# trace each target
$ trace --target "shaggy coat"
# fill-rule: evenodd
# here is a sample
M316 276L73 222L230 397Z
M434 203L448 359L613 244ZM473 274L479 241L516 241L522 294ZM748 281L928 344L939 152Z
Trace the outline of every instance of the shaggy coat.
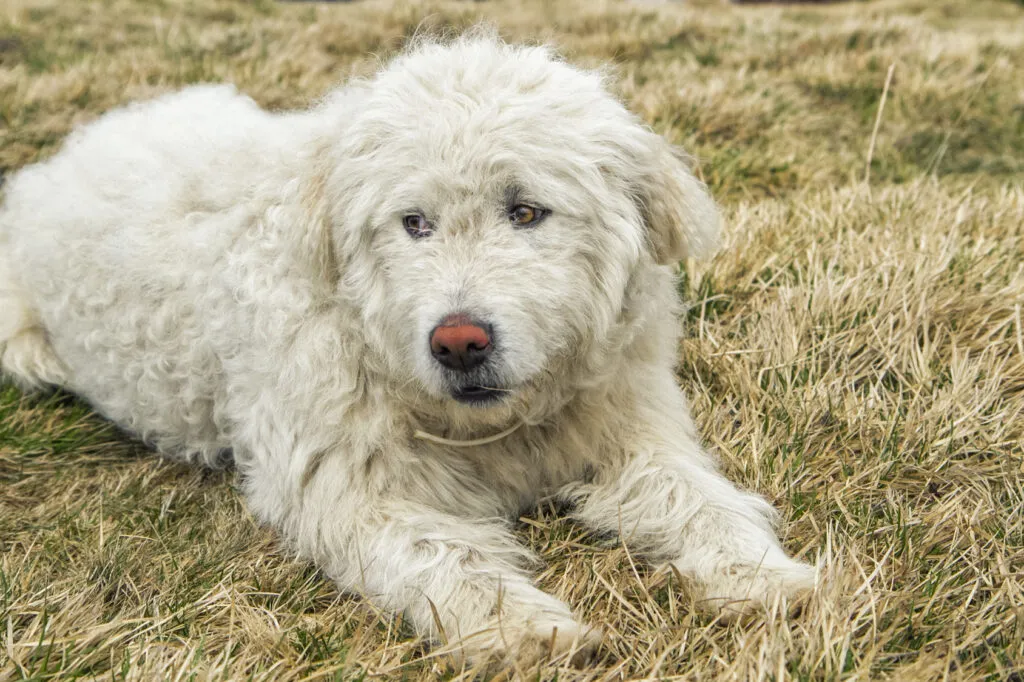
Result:
M270 114L229 86L199 86L110 113L73 134L54 158L21 171L10 180L0 218L0 348L3 371L24 385L57 385L84 397L104 415L172 457L214 465L230 453L252 512L345 589L404 615L421 634L475 657L528 657L593 644L595 637L564 603L536 588L527 570L534 558L511 535L509 519L547 495L571 503L575 520L599 533L622 533L632 549L689 577L710 606L741 610L812 586L813 570L787 557L772 531L770 505L727 481L701 446L674 374L678 336L674 263L713 251L720 231L716 207L681 155L608 94L601 76L572 68L541 47L515 47L478 34L445 43L422 41L369 80L349 83L306 112ZM442 328L476 336L463 350L481 363L453 366L436 331Z

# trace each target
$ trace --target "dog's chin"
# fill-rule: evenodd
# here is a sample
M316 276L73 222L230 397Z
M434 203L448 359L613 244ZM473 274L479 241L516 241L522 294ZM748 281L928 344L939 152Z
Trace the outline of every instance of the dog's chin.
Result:
M458 403L466 406L483 408L495 406L504 401L510 393L508 390L469 384L454 388L450 392L451 398Z

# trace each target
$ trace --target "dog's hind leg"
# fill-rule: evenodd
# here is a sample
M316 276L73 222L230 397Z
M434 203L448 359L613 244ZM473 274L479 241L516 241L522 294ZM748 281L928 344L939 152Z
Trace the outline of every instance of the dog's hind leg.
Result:
M61 386L66 380L66 368L55 353L37 316L32 309L25 293L15 281L9 265L4 256L0 254L0 370L24 388L37 388L48 384Z

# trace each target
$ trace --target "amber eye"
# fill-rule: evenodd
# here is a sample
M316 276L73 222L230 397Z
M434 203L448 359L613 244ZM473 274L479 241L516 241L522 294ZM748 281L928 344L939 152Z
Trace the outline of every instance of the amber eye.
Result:
M406 231L415 238L419 238L428 236L433 233L433 227L422 214L416 213L403 216L403 224Z
M547 215L547 211L542 209L523 204L519 204L512 207L508 214L508 218L512 224L518 227L526 227L531 226L537 223Z

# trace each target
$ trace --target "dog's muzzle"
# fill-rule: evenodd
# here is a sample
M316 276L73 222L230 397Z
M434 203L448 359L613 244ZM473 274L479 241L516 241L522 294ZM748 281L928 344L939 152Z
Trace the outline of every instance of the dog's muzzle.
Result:
M492 325L476 321L463 313L447 315L431 332L430 341L431 352L436 361L448 369L460 372L469 372L485 364L494 349Z
M472 318L466 313L454 313L443 318L430 334L430 349L434 360L447 370L452 387L451 394L454 399L462 403L480 405L498 400L507 392L487 377L492 376L488 369L489 361L495 349L494 329L492 325Z

